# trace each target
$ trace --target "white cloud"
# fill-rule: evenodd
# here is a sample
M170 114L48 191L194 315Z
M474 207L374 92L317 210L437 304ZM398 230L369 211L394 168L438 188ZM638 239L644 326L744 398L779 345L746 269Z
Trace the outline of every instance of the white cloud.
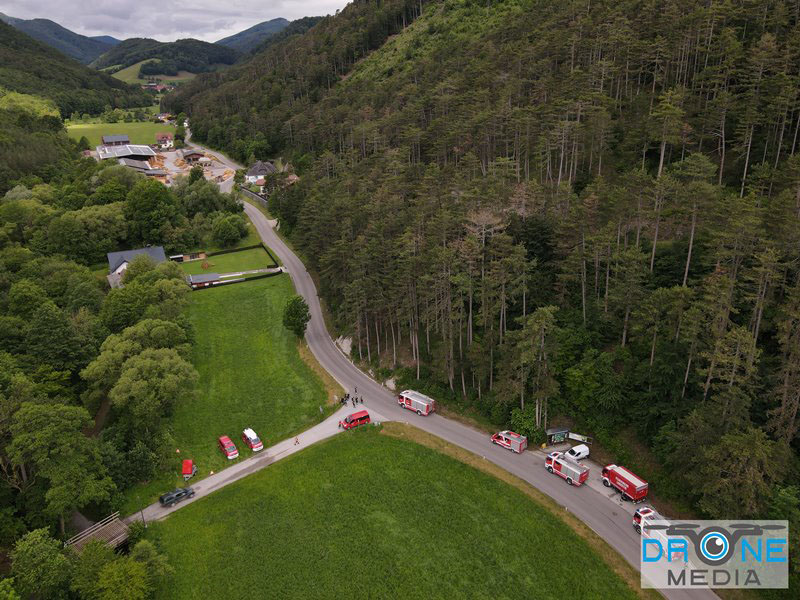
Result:
M137 0L130 1L111 0L0 0L0 11L10 16L24 19L41 18L50 19L71 30L84 35L109 35L122 39L133 37L147 37L168 41L190 37L212 42L264 21L280 17L293 20L306 16L333 14L347 4L348 0Z

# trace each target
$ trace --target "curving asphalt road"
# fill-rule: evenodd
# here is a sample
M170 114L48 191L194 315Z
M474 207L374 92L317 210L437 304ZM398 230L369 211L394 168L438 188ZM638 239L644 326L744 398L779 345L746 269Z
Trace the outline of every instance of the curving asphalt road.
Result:
M278 256L292 280L296 290L308 303L311 317L306 333L306 341L318 361L339 383L345 390L363 396L368 409L379 412L383 420L405 421L421 429L485 458L525 481L552 498L567 511L577 516L638 570L640 537L633 529L631 521L635 508L629 503L622 503L617 495L599 484L599 469L593 464L590 484L579 487L568 486L561 478L548 473L543 467L543 452L536 450L517 455L490 443L485 433L436 414L426 417L419 416L399 407L393 394L354 365L335 345L326 328L320 303L314 282L303 263L275 232L270 221L254 205L244 202L245 211L255 226L265 244ZM662 594L670 600L710 600L718 598L710 589L698 590L662 590ZM242 167L227 159L235 169Z
M579 487L568 486L560 477L548 473L543 467L544 454L540 451L530 451L517 455L490 443L485 433L436 414L427 417L419 416L399 407L394 394L356 367L336 346L327 331L315 285L301 260L292 252L278 235L262 212L249 203L245 203L245 211L256 227L264 242L279 257L290 276L298 293L303 296L308 304L311 316L306 334L306 341L318 361L346 390L364 397L367 408L380 410L385 419L404 421L485 458L537 488L583 521L638 570L640 537L632 527L632 515L635 509L630 503L621 503L618 495L604 488L599 481L599 469L593 468L590 475L593 479L591 484ZM670 590L661 592L670 600L707 599L718 598L711 590Z

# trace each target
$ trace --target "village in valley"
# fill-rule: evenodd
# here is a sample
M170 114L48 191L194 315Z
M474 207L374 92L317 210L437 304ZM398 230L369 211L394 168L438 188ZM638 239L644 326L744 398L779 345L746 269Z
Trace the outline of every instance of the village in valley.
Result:
M100 144L93 150L84 151L85 155L101 160L111 159L135 171L169 186L178 177L187 175L193 166L202 167L204 177L209 180L221 183L233 177L235 173L231 167L225 164L213 153L204 151L191 147L176 148L174 134L168 131L155 133L153 143L147 145L139 144L132 144L129 135L125 134L102 135ZM169 114L157 115L166 124L175 125L174 118ZM183 123L184 129L189 123Z

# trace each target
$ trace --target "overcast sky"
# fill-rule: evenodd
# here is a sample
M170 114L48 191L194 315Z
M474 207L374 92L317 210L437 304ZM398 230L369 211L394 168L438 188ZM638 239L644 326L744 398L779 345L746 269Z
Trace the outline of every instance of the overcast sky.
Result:
M349 0L0 0L0 11L8 16L26 19L47 18L75 32L85 35L110 35L117 38L146 37L167 41L190 37L212 42L247 28L260 22L280 17L293 20L306 16L333 14L347 4Z

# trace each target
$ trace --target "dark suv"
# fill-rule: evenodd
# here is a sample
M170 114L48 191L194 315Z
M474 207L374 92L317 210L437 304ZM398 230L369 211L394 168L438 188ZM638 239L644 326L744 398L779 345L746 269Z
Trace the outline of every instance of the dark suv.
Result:
M178 502L184 499L193 497L195 493L192 488L178 488L159 497L159 501L162 506L173 506Z

